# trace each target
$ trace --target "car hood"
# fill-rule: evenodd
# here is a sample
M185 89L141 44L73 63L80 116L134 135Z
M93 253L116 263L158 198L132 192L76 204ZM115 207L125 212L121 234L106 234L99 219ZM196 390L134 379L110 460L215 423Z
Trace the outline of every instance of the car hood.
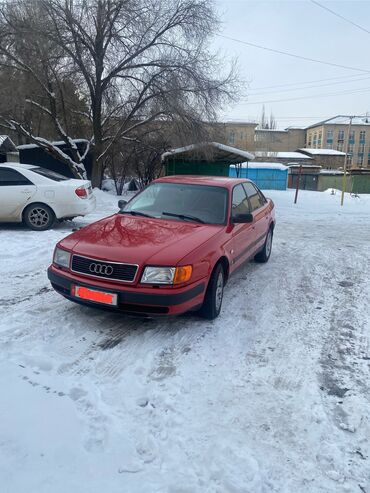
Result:
M222 230L223 226L203 224L173 220L154 219L120 214L116 214L85 227L62 240L58 245L80 255L117 262L134 263L141 265L149 262L155 265L176 265L183 257Z

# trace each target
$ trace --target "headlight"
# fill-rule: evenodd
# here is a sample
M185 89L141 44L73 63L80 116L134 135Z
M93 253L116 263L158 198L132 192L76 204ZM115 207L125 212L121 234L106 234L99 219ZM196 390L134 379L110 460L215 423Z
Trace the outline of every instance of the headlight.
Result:
M181 283L186 282L190 279L192 272L192 266L188 265L189 266L175 267L154 267L150 266L146 267L142 276L141 281L142 283L153 284L177 284Z
M70 263L71 253L62 249L57 247L55 250L54 255L53 262L57 265L63 267L69 268Z

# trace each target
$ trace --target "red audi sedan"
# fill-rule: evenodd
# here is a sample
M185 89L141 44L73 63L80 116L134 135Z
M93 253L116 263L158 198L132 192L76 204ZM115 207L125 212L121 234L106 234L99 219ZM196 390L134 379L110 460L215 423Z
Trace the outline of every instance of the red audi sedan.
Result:
M120 201L118 213L91 224L61 240L56 246L52 264L48 270L48 277L54 289L70 300L92 306L106 307L131 313L151 315L174 315L190 311L199 311L205 318L214 319L220 314L224 287L230 275L245 262L252 258L259 262L267 262L270 256L275 222L274 204L250 180L219 177L183 175L159 178L128 202Z

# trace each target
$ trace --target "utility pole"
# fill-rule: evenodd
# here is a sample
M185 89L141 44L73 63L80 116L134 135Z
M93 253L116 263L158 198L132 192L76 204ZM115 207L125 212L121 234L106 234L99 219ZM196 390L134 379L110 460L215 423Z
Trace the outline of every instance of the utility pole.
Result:
M295 204L297 203L298 193L300 187L300 183L302 172L302 164L300 164L299 169L298 176L297 174L296 189L294 203Z
M349 120L348 131L348 136L346 146L345 156L344 171L342 182L341 204L343 207L345 188L346 190L346 183L347 179L346 175L347 169L347 162L348 156L350 135L352 123L352 118L353 120L354 116L350 116Z

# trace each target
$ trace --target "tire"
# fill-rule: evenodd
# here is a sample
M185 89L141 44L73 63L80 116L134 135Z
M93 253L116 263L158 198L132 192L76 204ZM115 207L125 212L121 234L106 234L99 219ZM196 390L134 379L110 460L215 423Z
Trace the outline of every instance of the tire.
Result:
M199 312L202 317L211 320L217 318L221 310L222 304L224 284L225 284L225 274L222 264L217 264L212 273L208 285L203 304Z
M256 254L254 258L256 262L262 263L266 263L269 259L271 254L272 247L273 231L271 227L270 228L267 234L265 242L263 248L260 252Z
M37 231L44 231L51 228L54 223L56 218L55 214L52 209L48 206L44 204L40 203L34 203L26 207L23 214L23 219L25 224L31 229Z

